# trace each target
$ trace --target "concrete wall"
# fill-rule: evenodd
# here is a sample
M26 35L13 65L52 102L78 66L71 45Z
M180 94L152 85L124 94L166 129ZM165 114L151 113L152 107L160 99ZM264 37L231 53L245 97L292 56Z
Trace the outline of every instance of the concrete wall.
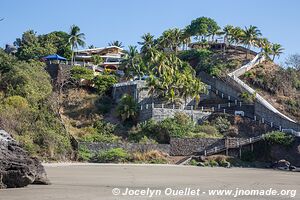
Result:
M184 113L191 117L192 120L196 122L200 122L203 119L207 117L212 113L208 112L203 112L199 110L188 110L168 108L159 108L155 107L156 105L153 108L152 104L149 104L141 106L141 109L139 113L139 117L138 121L141 122L151 119L151 118L156 121L161 121L167 118L173 117L175 114L175 113L179 112Z
M215 77L213 77L208 74L204 72L200 72L198 76L203 82L211 86L213 90L218 90L219 93L223 93L225 98L226 97L231 96L233 100L234 99L241 100L240 96L241 92L241 90L239 86L238 85L234 85L234 83L227 79L223 81Z
M300 131L300 124L292 122L284 118L270 110L263 105L258 102L255 102L255 112L254 112L257 117L257 120L261 120L263 117L265 121L269 122L273 122L273 125L277 127L277 129L280 125L282 129L293 129L296 131Z
M182 156L191 155L196 152L200 152L206 149L216 145L217 146L223 144L224 144L225 140L224 139L210 138L171 138L170 143L170 155L177 156Z

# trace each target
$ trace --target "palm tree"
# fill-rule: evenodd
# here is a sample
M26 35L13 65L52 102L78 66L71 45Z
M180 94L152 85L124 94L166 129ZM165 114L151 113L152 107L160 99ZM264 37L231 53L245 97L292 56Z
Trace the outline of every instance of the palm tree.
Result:
M274 61L276 56L279 58L282 53L283 53L284 49L282 46L283 45L277 44L276 43L272 45L271 48L272 61Z
M124 47L122 43L123 42L121 42L117 40L113 41L109 43L108 42L108 46L116 46L122 48Z
M92 58L93 62L95 65L99 65L103 63L103 58L101 56L97 55L93 55Z
M215 26L209 29L208 30L208 35L206 36L211 36L212 42L214 42L214 38L216 35L220 35L224 34L220 31L220 27L219 26Z
M143 75L146 67L139 53L138 54L137 46L129 46L129 50L124 52L126 53L126 57L122 62L122 64L124 68L127 75L129 75L129 71L133 72L133 74L136 74L140 79Z
M136 121L135 120L138 114L138 106L136 102L133 97L127 94L125 94L121 99L117 107L117 112L119 116L120 116L123 121L128 120Z
M227 25L223 28L224 38L224 43L227 44L229 42L232 35L232 32L234 28L232 25Z
M154 36L149 33L147 33L142 36L143 41L142 42L138 42L139 45L142 45L141 49L141 53L146 54L148 53L150 49L154 47Z
M244 33L242 29L239 27L234 27L231 31L230 37L227 39L229 39L229 43L234 43L236 46L240 44L242 41Z
M262 54L265 58L265 62L269 60L271 60L270 56L272 53L272 49L270 48L272 48L270 43L266 43L266 45L265 43L263 47L262 45Z
M263 52L263 50L266 46L268 48L269 45L270 47L270 43L268 39L266 38L259 38L256 43L255 46L259 48L261 48L261 52Z
M244 45L245 45L248 50L246 53L246 59L248 58L248 54L252 45L253 47L256 43L259 37L260 36L262 35L259 29L255 26L250 25L249 27L245 27L245 30L243 30L243 36L242 41Z
M74 50L79 48L78 47L78 46L83 47L85 46L85 41L84 43L85 35L84 33L80 33L80 28L78 26L74 25L72 25L70 29L68 44L71 45L72 55L72 60L71 62L72 66L75 60L74 55Z

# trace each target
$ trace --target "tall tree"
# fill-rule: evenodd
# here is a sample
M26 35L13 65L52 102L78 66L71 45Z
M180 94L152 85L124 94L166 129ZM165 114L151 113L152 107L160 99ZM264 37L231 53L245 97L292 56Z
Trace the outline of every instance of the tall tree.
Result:
M250 25L249 27L245 27L245 29L243 31L243 35L242 40L243 44L247 47L248 51L246 53L246 58L248 58L248 56L251 46L254 46L255 44L258 40L259 36L261 36L262 35L259 29L255 26Z
M146 66L143 61L142 58L137 49L137 46L129 46L129 48L126 52L126 54L125 58L122 62L122 65L124 69L126 75L128 76L132 75L136 75L140 78L143 76L146 69Z
M84 43L85 38L85 34L84 33L80 33L80 28L78 26L74 25L73 24L70 28L69 39L69 41L68 41L71 46L72 54L72 58L71 56L72 61L71 62L73 66L75 60L74 55L74 51L76 48L77 50L80 45L80 47L84 47L85 45L85 41Z
M275 57L278 57L278 59L283 52L284 50L285 49L281 46L283 45L277 44L276 43L272 45L271 49L272 53L271 52L272 56L272 61L276 60L275 59Z
M155 43L154 42L154 36L149 33L147 33L145 34L141 37L143 41L142 42L138 42L139 45L142 45L141 49L141 53L143 54L147 54L151 48L153 48Z
M288 68L289 67L295 68L295 69L300 71L300 54L297 53L295 54L290 55L286 58L285 63Z
M117 40L113 41L109 43L108 42L108 46L116 46L122 48L124 47L122 43L123 42L121 42Z

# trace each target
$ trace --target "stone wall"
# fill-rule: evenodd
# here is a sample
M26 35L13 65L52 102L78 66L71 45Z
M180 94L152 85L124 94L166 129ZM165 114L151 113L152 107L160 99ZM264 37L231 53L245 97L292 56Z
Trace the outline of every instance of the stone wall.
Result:
M112 95L115 102L117 102L121 99L124 94L128 94L132 96L138 103L143 103L145 102L150 103L151 98L150 97L148 94L148 91L146 87L146 81L141 80L137 80L135 81L131 81L120 83L114 84L113 87L113 93Z
M129 152L146 152L152 150L158 150L169 154L170 152L170 145L168 144L148 144L128 143L111 143L93 142L79 142L78 144L79 148L85 147L89 149L92 152L96 153L96 152L108 150L114 148L121 148Z
M177 156L184 156L191 155L196 152L200 152L204 150L205 149L215 146L221 145L225 143L225 141L224 139L212 138L171 138L170 145L170 155Z

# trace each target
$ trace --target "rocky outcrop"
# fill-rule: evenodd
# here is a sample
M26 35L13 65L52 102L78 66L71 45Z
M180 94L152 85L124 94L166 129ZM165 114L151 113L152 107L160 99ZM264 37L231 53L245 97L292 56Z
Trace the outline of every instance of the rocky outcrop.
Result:
M16 141L6 132L0 129L0 188L10 188L23 187L29 184L48 184L50 183L48 179L44 168L40 162L37 158L30 157L26 151L20 147Z
M299 167L300 167L300 138L296 136L295 141L290 147L286 147L281 145L272 145L270 151L270 155L273 160L286 160L290 162L292 166L293 165Z

